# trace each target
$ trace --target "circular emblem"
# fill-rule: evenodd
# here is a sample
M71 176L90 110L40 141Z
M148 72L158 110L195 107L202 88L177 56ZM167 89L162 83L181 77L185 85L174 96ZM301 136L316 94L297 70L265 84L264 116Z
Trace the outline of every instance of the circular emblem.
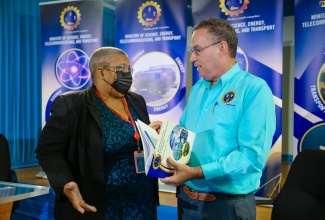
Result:
M161 163L161 155L159 154L154 154L154 158L152 162L152 166L156 171L158 169Z
M155 2L151 1L146 1L148 2L141 4L143 5L139 8L138 15L138 19L140 23L144 26L152 26L156 24L159 20L161 15L161 9L159 5Z
M318 124L317 124L307 130L301 139L298 144L298 153L304 150L312 149L325 150L325 138L324 140L323 135L325 132L325 123L323 122Z
M237 16L241 13L243 13L246 8L247 10L247 5L249 4L249 0L220 0L220 5L221 11L225 13L225 15L233 16Z
M138 93L143 96L147 103L148 110L149 114L160 114L168 111L178 104L181 99L186 95L184 89L183 81L180 70L181 66L176 62L174 58L167 54L161 52L153 51L147 53L143 55L137 59L133 66L134 70L133 77L133 83L131 89L134 92Z
M318 76L317 85L318 89L318 93L323 103L325 104L325 62L319 72Z
M91 78L91 74L88 66L89 58L87 54L83 51L79 49L73 48L75 49L70 49L61 54L57 61L56 66L56 76L61 85L69 89L74 90L82 88L88 83Z
M49 99L48 100L45 111L45 122L47 122L49 118L51 113L50 114L50 109L52 105L53 101L54 103L55 98L62 94L67 93L72 91L64 87L61 87L59 88L53 92Z
M72 30L74 29L80 24L81 16L80 12L76 7L72 6L67 6L61 13L60 20L61 26L62 26L67 30Z
M246 55L244 51L239 47L237 47L236 58L237 61L241 69L247 72L248 70L248 60Z
M227 104L229 103L235 98L236 94L234 91L230 91L226 93L225 93L222 98L222 102Z
M170 147L173 152L173 156L175 160L180 160L182 157L187 155L189 151L189 144L187 140L188 136L188 131L180 126L178 125L176 125L172 130L170 135L170 139L169 143Z

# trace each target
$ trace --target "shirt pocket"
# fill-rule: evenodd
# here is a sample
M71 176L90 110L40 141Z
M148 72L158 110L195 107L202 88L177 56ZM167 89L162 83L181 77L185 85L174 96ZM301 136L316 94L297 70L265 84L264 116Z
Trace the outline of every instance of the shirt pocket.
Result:
M225 136L233 137L236 136L239 122L239 115L238 111L235 106L231 105L217 105L219 106L215 106L212 112L208 118L209 124L208 129L214 129L215 131L215 135L218 136L225 138Z

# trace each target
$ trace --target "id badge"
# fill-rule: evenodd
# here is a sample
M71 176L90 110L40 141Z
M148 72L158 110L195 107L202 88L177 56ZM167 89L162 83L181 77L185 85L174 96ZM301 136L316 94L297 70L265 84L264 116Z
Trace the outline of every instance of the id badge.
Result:
M142 150L136 150L138 151L134 151L134 159L136 171L137 174L145 173L145 167L144 158L144 154Z

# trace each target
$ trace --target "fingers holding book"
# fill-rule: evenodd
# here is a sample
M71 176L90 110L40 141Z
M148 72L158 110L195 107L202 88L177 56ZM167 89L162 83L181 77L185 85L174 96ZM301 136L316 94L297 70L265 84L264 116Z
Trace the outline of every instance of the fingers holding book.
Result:
M149 126L155 130L156 130L159 135L160 131L160 130L162 126L162 121L154 121L150 123Z
M173 175L168 177L162 178L159 180L163 183L175 186L177 186L181 185L187 181L191 179L197 179L204 178L204 176L201 167L191 167L187 165L179 163L174 160L170 157L167 158L168 165L173 166L175 171Z

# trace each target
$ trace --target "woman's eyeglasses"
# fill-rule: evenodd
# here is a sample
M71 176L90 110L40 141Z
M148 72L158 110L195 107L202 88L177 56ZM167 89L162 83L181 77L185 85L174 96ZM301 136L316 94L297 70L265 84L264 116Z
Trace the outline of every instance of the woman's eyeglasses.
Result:
M121 65L123 66L103 66L99 67L113 72L121 71L124 72L129 72L133 73L133 68L131 66L127 66Z

